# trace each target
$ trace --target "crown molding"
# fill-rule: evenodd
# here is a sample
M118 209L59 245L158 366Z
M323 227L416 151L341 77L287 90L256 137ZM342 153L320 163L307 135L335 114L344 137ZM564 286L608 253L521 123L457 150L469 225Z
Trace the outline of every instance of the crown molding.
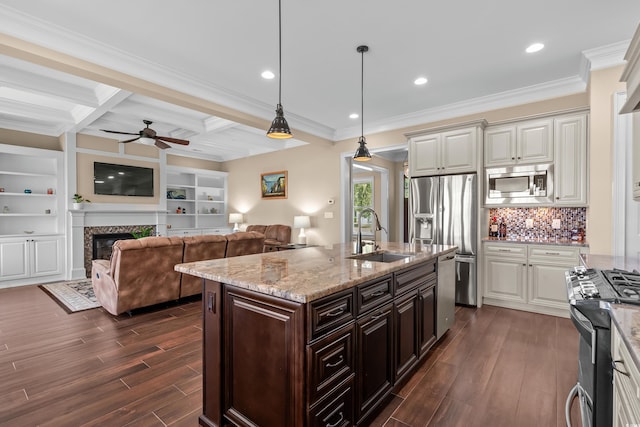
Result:
M625 64L625 54L630 44L630 40L624 41L592 49L586 50L582 52L582 57L589 66L587 71L594 71Z
M443 120L504 108L560 97L583 92L586 90L586 83L581 77L576 76L545 83L468 100L447 105L423 110L370 123L365 128L365 134L372 134L421 125ZM360 135L360 128L355 126L337 131L335 135L336 141L352 138Z

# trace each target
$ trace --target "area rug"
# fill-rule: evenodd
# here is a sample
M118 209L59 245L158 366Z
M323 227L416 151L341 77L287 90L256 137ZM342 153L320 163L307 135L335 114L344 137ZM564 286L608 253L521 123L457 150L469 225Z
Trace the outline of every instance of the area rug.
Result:
M90 279L80 279L82 280L60 282L38 285L42 289L62 306L66 311L71 313L96 308L101 306L96 297Z

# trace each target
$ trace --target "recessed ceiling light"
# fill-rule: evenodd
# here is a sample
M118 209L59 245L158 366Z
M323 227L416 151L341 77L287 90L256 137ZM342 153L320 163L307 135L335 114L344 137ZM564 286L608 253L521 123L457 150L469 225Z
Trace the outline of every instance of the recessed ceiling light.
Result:
M269 70L265 70L267 71L263 71L261 75L264 79L273 79L275 76L275 74Z
M359 116L359 114L355 113L353 113L349 115L349 118L353 119L357 119Z
M528 53L532 53L537 52L543 49L544 48L544 44L540 43L534 43L527 47L526 52Z
M414 84L417 85L423 85L427 83L428 81L429 80L425 77L420 77L415 80L414 79Z

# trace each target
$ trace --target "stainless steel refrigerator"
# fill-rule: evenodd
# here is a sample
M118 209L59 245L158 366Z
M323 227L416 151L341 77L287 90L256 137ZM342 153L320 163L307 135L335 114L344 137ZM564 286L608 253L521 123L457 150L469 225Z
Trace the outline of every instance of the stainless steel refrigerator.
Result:
M410 204L411 217L410 222L410 241L428 244L436 244L455 245L459 248L455 258L455 303L460 304L477 306L477 271L476 266L477 244L477 174L463 174L412 178L410 184L411 191Z

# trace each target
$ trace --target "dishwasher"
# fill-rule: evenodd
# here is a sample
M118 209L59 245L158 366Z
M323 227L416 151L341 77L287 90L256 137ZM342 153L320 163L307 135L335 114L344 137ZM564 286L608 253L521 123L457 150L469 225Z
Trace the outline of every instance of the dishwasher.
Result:
M438 340L454 324L455 302L455 291L456 287L455 272L455 253L449 253L438 257L437 295L436 302L437 311L436 334Z

